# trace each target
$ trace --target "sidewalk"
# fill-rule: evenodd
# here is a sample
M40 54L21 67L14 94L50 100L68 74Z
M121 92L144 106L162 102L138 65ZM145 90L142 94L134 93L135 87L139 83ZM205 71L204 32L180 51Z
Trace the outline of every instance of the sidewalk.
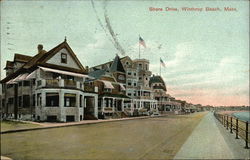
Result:
M242 140L236 140L233 135L226 131L226 130L215 118L211 112L206 115L194 130L190 136L175 156L174 160L175 159L248 159L249 157L249 151L248 149L244 149L243 145Z

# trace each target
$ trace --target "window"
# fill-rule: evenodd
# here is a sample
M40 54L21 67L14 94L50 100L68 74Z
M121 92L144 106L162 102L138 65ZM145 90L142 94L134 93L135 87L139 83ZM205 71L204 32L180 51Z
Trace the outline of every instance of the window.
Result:
M5 99L2 99L2 107L5 107Z
M22 81L21 81L18 83L19 87L22 86Z
M71 115L67 115L66 118L66 122L74 122L75 120L75 116Z
M18 99L18 106L21 107L22 107L22 96L19 96Z
M126 64L129 65L129 62L127 60Z
M129 72L128 71L128 75L131 75L133 73Z
M123 75L119 75L118 78L120 80L125 80L125 76Z
M37 96L37 106L41 106L42 96L41 98L41 93L38 93Z
M133 84L130 82L128 82L128 86L131 86Z
M109 88L104 88L104 92L111 92L111 89Z
M24 81L23 84L23 86L30 86L30 81Z
M82 107L82 95L80 95L80 107Z
M63 53L61 53L61 63L67 63L67 54Z
M28 95L23 95L23 108L31 107L30 106L30 96Z
M148 66L149 65L145 64L145 70L148 70Z
M8 83L7 88L12 88L13 86L13 84L9 84Z
M139 69L142 69L142 64L139 64Z
M139 80L142 80L142 77L139 77Z
M138 96L140 96L140 91L138 91Z
M53 80L54 79L58 79L60 75L59 73L52 73Z
M40 80L38 81L37 82L37 86L40 86L42 83L42 81Z
M69 75L67 75L67 79L70 80L74 80L74 77Z
M52 116L47 116L47 121L52 122L56 122L57 120L57 116L53 115L54 116L50 115ZM40 120L40 117L39 118Z
M46 107L58 107L59 105L59 94L57 93L46 93Z
M73 94L65 93L64 98L64 106L67 107L75 107L76 105L76 94Z
M35 85L36 80L34 79L32 79L33 86L34 85Z
M131 96L131 93L128 93L128 96Z
M134 76L136 76L136 73L134 73Z
M145 79L148 80L147 76Z
M136 83L134 83L134 86L136 86Z
M8 104L13 104L14 100L13 98L8 98Z
M5 85L2 85L2 93L5 93Z
M33 94L32 103L33 106L35 106L35 94Z

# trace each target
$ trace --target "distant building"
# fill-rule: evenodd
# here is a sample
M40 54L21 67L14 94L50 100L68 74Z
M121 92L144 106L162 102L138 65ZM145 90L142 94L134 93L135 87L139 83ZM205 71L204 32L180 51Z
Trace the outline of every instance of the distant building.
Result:
M170 99L170 95L168 94L167 93L167 88L163 79L161 76L157 76L153 75L150 79L149 84L151 88L153 91L154 99L158 101L158 107L159 111L172 111L174 107L174 103L172 103Z
M153 112L154 111L158 111L157 104L157 100L154 99L153 95L153 91L150 87L149 84L149 80L152 73L149 70L149 61L145 59L138 59L132 60L130 57L126 56L120 59L120 60L125 71L126 75L126 95L132 99L132 103L126 103L126 108L131 108L132 111L133 109L133 115L149 114L148 113L149 111ZM90 67L90 71L99 70L106 70L111 67L113 61L111 61L100 65L98 65L91 68Z
M5 118L12 118L28 120L47 121L78 121L83 120L86 116L88 117L97 118L98 111L97 106L97 94L93 88L85 88L84 82L89 78L86 70L82 65L68 44L65 39L65 41L55 47L48 52L44 51L42 45L38 45L38 53L33 57L20 54L15 54L13 61L7 61L5 69L6 71L6 77L0 82L3 84L2 107L2 116Z
M130 105L126 105L127 103L131 104L131 98L126 95L126 73L120 60L119 56L116 56L114 60L109 67L101 69L95 69L91 71L90 71L89 75L95 79L89 81L89 83L97 87L98 87L98 102L99 118L116 117L116 118L125 117L132 114L133 111L131 110Z

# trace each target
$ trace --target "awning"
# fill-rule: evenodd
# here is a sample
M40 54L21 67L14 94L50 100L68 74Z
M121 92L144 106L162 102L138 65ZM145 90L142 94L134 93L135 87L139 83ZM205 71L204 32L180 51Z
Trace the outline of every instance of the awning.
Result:
M71 72L67 71L65 71L54 69L43 67L38 67L41 69L48 72L52 72L61 74L73 76L85 78L93 78L87 75L76 73Z
M18 82L16 82L12 79L10 80L5 84L14 84Z
M126 90L123 84L120 84L121 90Z
M32 79L36 78L36 70L34 71L27 76L26 79Z
M26 78L28 75L28 73L23 73L25 74L21 74L12 80L14 82L16 82L26 80Z
M115 89L114 88L114 86L110 83L112 82L101 80L104 84L105 88Z

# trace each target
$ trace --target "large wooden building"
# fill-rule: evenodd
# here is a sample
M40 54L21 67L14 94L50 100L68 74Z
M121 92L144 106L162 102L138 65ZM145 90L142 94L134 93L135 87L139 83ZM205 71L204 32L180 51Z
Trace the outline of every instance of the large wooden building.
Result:
M47 52L44 50L42 45L38 45L38 52L34 57L20 54L16 54L13 61L7 61L5 69L6 71L6 77L1 82L3 86L2 101L2 116L5 118L11 118L28 120L47 121L78 121L82 120L86 117L98 118L97 99L98 95L93 86L85 86L84 82L89 78L86 70L82 65L68 44L66 40Z

